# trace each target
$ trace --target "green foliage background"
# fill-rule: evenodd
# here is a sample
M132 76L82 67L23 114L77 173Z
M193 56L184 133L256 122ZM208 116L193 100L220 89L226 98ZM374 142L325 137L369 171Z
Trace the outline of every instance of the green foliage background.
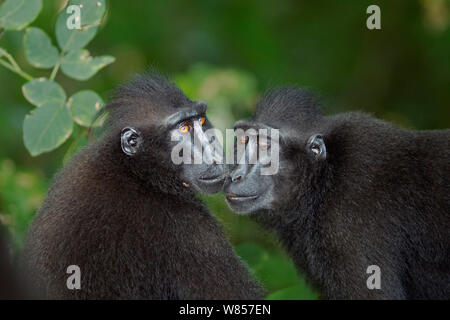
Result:
M284 0L280 1L256 0L204 0L190 1L138 0L128 1L110 0L104 23L89 48L93 56L107 54L116 57L116 61L88 81L78 82L59 72L55 80L64 87L69 97L80 90L93 89L106 101L115 86L137 72L142 72L151 65L174 77L176 81L192 99L201 98L209 103L208 116L219 129L230 128L235 120L250 116L259 96L266 88L287 84L296 84L309 87L321 95L328 113L352 110L363 110L383 119L414 129L438 129L450 127L450 0L348 1L319 0L315 1ZM74 135L55 151L32 158L25 148L22 136L23 119L33 107L25 100L20 89L25 80L0 67L0 221L9 227L16 252L20 251L28 225L44 197L53 175L79 146L86 144L85 132L78 124L74 124ZM204 197L210 208L223 222L237 253L244 258L269 291L268 299L309 299L317 297L295 270L273 235L263 230L244 216L235 215L225 205L223 194ZM22 40L25 31L6 32L0 39L0 45L12 53L24 70L48 76L44 71L34 70L26 61ZM66 3L61 0L45 0L42 11L32 26L42 28L56 42L53 31L60 10ZM382 30L371 31L366 28L366 8L371 4L379 4L382 14Z

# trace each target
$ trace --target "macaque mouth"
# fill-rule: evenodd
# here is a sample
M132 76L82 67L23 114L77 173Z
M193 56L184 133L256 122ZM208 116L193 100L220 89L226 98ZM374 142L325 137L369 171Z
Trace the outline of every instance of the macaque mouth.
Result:
M211 176L201 177L197 180L199 180L206 183L216 183L221 181L225 179L226 175L227 174L223 174L216 176Z
M226 197L228 201L235 202L241 202L253 200L257 199L260 196L256 195L239 195L231 193L226 193Z

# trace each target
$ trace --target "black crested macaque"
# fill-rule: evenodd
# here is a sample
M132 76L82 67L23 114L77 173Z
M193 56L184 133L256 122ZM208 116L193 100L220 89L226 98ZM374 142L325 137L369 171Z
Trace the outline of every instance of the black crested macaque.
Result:
M279 142L261 136L252 138L244 134L237 137L238 142L245 145L244 156L250 159L251 153L258 149L279 149L278 173L271 175L261 175L261 170L269 165L267 159L258 158L252 165L248 160L234 166L224 187L228 204L235 211L248 213L265 226L275 231L299 270L305 272L311 283L325 299L450 299L450 130L418 131L402 129L362 113L347 113L327 116L322 114L315 96L305 90L289 87L274 90L265 95L259 103L252 120L236 122L235 129L256 129L256 133L262 128L272 132L270 128L279 129ZM266 157L275 157L268 151ZM264 144L254 146L261 140Z
M153 72L143 76L137 76L135 80L117 89L114 100L106 107L108 118L104 135L73 158L56 177L29 231L25 252L29 277L35 278L34 285L44 298L58 299L263 299L263 290L253 278L246 265L235 255L218 222L195 195L195 191L214 193L222 189L224 177L224 166L217 162L210 147L210 163L194 164L174 164L171 155L173 147L180 141L185 141L196 154L211 138L205 131L212 127L205 115L207 105L203 102L192 102L171 81ZM77 269L67 268L72 265L79 267L81 278L79 290L76 275ZM191 143L196 137L202 144ZM172 141L174 136L182 140Z

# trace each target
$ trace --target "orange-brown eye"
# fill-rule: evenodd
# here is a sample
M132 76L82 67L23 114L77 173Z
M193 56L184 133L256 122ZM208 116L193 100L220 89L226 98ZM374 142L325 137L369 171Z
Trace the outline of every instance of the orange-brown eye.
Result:
M200 117L199 121L202 126L204 124L206 119L204 118L206 117Z
M189 130L189 125L186 124L182 126L178 129L179 131L179 132L183 133L187 133Z
M269 144L266 140L266 142L261 142L258 144L261 149L266 150L264 149L269 149L270 147L270 142Z
M240 141L241 144L247 144L247 143L249 139L247 136L242 136L244 137L241 137L239 141Z
M258 137L258 146L262 149L269 149L270 147L270 140L266 137L260 137L262 136Z

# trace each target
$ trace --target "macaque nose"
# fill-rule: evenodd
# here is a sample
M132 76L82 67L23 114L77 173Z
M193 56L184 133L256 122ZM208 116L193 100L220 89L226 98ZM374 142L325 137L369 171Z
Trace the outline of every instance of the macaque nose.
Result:
M238 175L234 176L231 178L232 182L239 182L242 178L242 176L241 175Z
M246 172L246 167L242 165L238 165L230 174L231 180L232 183L241 181L245 176Z

